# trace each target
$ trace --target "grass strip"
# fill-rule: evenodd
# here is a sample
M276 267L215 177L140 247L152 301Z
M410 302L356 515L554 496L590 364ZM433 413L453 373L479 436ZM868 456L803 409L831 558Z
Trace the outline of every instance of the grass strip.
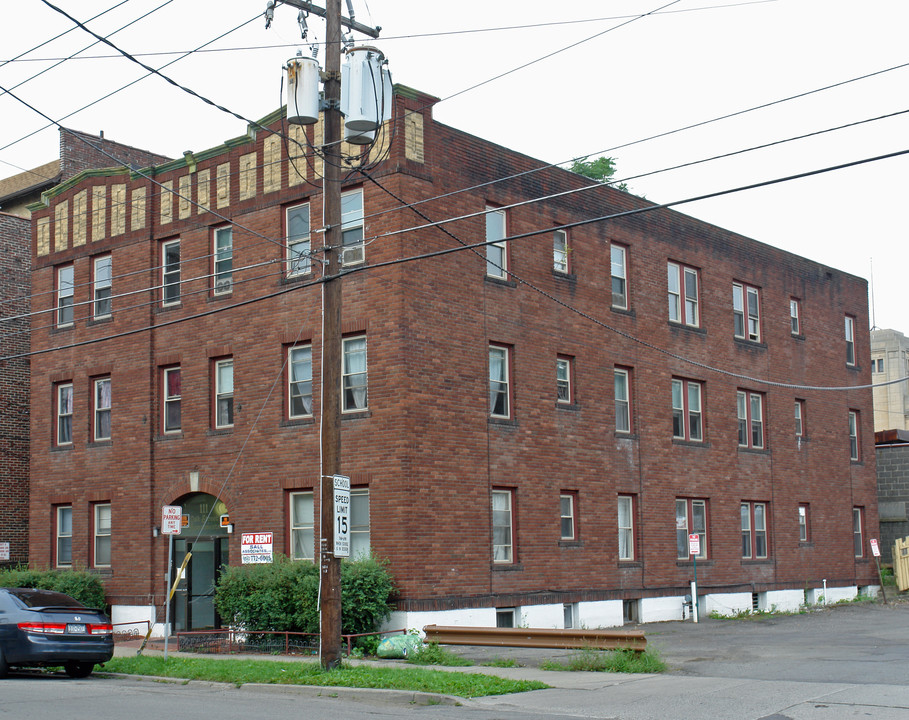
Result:
M547 661L541 664L541 669L548 670L581 671L654 674L664 672L667 668L666 664L652 648L642 652L628 650L602 651L590 649L583 649L569 657L567 664L555 661Z
M353 666L343 665L336 670L326 671L316 662L266 661L171 657L166 661L161 656L138 656L134 657L116 657L104 664L103 671L170 678L230 683L239 686L248 683L293 684L332 687L375 688L444 694L467 698L514 693L547 688L546 684L535 681L514 680L481 674L450 672L413 667L394 668L363 665Z

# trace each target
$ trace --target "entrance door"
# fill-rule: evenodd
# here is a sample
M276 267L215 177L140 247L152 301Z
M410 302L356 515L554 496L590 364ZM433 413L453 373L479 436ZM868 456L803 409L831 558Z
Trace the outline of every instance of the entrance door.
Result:
M220 527L219 517L227 512L224 504L212 496L204 494L197 494L183 499L182 503L185 522L180 536L174 537L172 578L176 576L187 552L191 553L191 558L178 584L172 602L171 614L175 631L219 628L221 622L214 605L214 594L217 581L223 568L229 564L229 549L227 531Z

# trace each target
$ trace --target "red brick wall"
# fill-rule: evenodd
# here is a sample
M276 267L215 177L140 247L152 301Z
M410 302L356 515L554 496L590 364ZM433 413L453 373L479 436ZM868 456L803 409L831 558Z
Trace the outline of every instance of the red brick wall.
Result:
M28 394L29 390L29 357L0 359L0 541L10 544L9 566L27 562L28 558L29 424ZM29 348L29 279L30 257L28 241L29 235L29 222L21 218L0 213L0 358L27 353ZM7 565L6 561L0 561L0 567Z
M486 281L483 248L355 272L343 278L344 327L368 335L369 412L342 420L343 467L355 484L370 487L372 549L390 561L404 607L420 608L613 598L684 592L692 568L675 558L674 500L679 496L708 499L709 560L697 564L704 591L793 588L821 582L871 584L872 566L852 556L852 507L864 506L867 528L877 528L870 391L796 390L738 378L727 373L811 386L857 386L869 382L866 281L664 209L581 226L570 230L572 275L554 276L550 232L510 244L511 268L525 283ZM89 280L91 255L112 250L116 293L138 292L115 302L113 321L93 325L81 319L71 331L36 331L36 348L59 348L33 358L32 563L50 563L52 554L51 504L74 505L74 561L88 564L90 503L109 500L113 507L113 566L106 585L114 602L160 595L167 544L150 536L162 507L190 492L192 473L198 473L199 488L224 500L237 531L230 539L231 563L239 562L239 532L274 531L276 549L288 549L285 491L316 487L318 470L320 288L281 281L283 206L309 197L313 229L320 227L321 197L307 185L240 202L234 176L229 212L234 228L235 285L231 298L215 299L207 293L212 227L224 221L208 212L160 227L158 200L149 203L152 228L36 260L35 291L51 290L55 264L74 262L77 288ZM394 195L412 204L539 166L525 157L438 124L426 115L426 165L404 159L400 133L393 154L372 175ZM452 247L458 242L437 227L388 235L427 222L368 180L364 187L369 265ZM441 220L585 185L586 181L556 168L417 205L431 220ZM508 233L528 232L648 205L631 196L601 188L508 211ZM285 418L284 346L298 338L312 342L316 421L288 424ZM695 446L671 442L670 380L674 375L704 382L705 443ZM701 329L689 331L666 322L666 262L671 259L700 269ZM505 568L491 563L490 489L495 486L515 489L516 563ZM513 347L513 423L488 421L488 343ZM767 452L737 450L735 401L737 388L765 392ZM211 361L228 353L234 357L235 427L229 432L211 432ZM734 279L761 289L762 343L734 342L730 292ZM158 243L180 236L184 283L181 307L162 311L158 295L142 290L160 282ZM741 501L768 502L770 560L742 561L738 507ZM158 367L175 362L183 367L183 434L161 439ZM100 447L87 442L90 378L110 372L113 386L113 441ZM69 378L75 383L74 447L63 451L51 448L51 384ZM634 432L628 437L614 433L613 366L632 367ZM636 494L636 561L617 561L616 494ZM630 311L611 311L609 242L628 247ZM555 359L560 353L575 357L576 407L555 407ZM579 541L559 540L559 491L578 493ZM483 216L448 223L445 228L465 244L484 241ZM864 462L849 463L847 410L860 411ZM846 368L842 316L855 315L859 368ZM794 397L806 400L809 442L795 443L792 409ZM252 150L251 141L204 157L198 169L216 165ZM812 543L798 544L797 503L810 503ZM789 296L802 299L803 338L789 332ZM150 327L156 328L70 349L61 347ZM290 292L231 309L226 306L286 290ZM155 175L162 182L188 172L179 167Z

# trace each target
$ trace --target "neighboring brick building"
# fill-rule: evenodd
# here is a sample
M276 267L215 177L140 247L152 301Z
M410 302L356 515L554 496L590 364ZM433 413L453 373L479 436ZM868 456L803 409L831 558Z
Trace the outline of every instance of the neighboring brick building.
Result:
M686 535L701 534L697 571L704 610L798 605L826 582L830 599L876 584L866 548L878 525L870 390L823 391L812 386L868 386L867 282L614 190L432 121L431 98L399 86L394 100L401 128L370 154L369 180L352 169L344 187L345 237L342 468L353 479L353 547L388 559L399 589L397 627L436 622L608 625L680 617L692 572ZM189 523L176 543L176 562L192 547L193 559L173 608L177 628L217 625L209 594L220 564L239 564L241 532L274 532L275 551L311 559L317 539L319 456L321 205L318 157L286 157L302 138L296 126L288 138L261 129L151 170L152 179L123 171L86 172L52 190L34 211L34 284L46 328L33 333L32 372L32 564L93 567L104 576L116 621L152 616L163 600L168 541L156 535L162 505L182 504ZM285 127L278 111L260 121L274 132ZM459 246L453 237L484 249L440 253ZM509 205L582 188L590 189L513 207ZM217 520L223 514L236 529L230 536ZM320 126L305 131L318 146Z
M169 158L106 140L77 131L60 129L60 158L28 171L0 180L0 358L16 356L0 362L0 566L28 562L29 420L29 333L31 245L28 205L40 199L42 193L79 172L92 167L107 167L116 163L101 150L113 153L124 162L148 165L163 162ZM9 557L7 561L5 543L9 543Z

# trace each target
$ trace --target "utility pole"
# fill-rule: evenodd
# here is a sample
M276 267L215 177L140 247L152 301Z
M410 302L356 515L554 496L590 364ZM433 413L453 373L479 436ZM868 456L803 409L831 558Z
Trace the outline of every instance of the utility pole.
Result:
M342 25L374 38L378 37L381 27L371 28L355 21L352 4L347 0L351 18L342 17L340 0L326 0L325 10L307 0L269 0L266 11L266 28L270 26L277 5L286 4L300 9L298 20L306 38L306 14L312 13L326 19L325 71L321 73L323 88L322 118L323 124L323 245L325 253L322 288L321 429L319 562L320 572L320 660L323 668L329 670L338 668L341 656L341 608L340 559L335 556L335 496L334 477L341 474L341 435L340 431L342 343L341 330L342 284L338 276L342 265L341 162L341 83Z
M323 668L329 670L338 668L341 656L341 609L340 560L334 556L334 489L333 476L341 472L340 410L341 406L341 319L342 285L337 276L341 266L342 239L341 226L341 111L341 0L326 0L326 52L323 82L325 101L323 135L323 196L324 242L327 262L322 289L323 302L321 412L320 545L320 661Z

